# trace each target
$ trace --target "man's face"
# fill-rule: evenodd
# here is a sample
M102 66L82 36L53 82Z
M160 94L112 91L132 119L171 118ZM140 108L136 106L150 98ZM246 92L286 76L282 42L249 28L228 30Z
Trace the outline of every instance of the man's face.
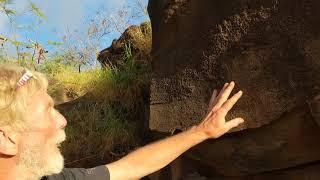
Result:
M66 125L66 120L58 111L53 108L54 104L52 99L45 90L41 90L31 97L28 102L27 113L27 121L30 122L29 128L22 135L22 143L19 148L19 164L20 168L24 171L30 172L34 175L39 177L51 174L58 173L62 170L63 166L63 158L60 152L59 147L60 143L65 140L65 135L64 128Z

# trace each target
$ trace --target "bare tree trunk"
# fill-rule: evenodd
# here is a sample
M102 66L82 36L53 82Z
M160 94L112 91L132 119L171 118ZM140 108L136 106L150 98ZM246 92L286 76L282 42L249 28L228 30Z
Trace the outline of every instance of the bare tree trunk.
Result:
M20 59L19 46L16 46L17 60L19 60Z
M38 58L37 59L37 63L40 64L41 55L39 54Z
M35 53L36 49L34 47L32 58L31 60L33 64Z

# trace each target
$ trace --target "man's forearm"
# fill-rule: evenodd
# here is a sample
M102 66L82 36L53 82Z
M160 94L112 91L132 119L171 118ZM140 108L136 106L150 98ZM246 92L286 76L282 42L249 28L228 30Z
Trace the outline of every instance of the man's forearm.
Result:
M218 95L217 90L213 94L209 104L210 108L207 115L199 125L195 126L189 130L176 135L143 147L133 152L116 162L106 165L110 172L111 179L113 180L138 179L162 168L168 164L190 148L203 141L209 138L218 138L233 128L244 122L243 118L236 118L226 122L225 116L226 116L228 112L239 99L242 95L242 91L240 91L228 99L235 84L234 82L226 83Z
M113 163L107 165L111 175L111 179L138 179L156 171L164 167L179 156L190 148L199 143L207 139L206 135L198 131L196 127L194 127L186 131L159 141L153 143L139 149L133 152L121 159ZM121 167L121 170L117 169L117 168Z

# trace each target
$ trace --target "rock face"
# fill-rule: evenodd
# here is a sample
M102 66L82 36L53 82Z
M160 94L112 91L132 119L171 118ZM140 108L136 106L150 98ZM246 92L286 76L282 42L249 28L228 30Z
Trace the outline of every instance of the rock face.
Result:
M206 164L213 172L222 176L242 176L284 169L320 160L320 146L315 141L320 136L317 122L319 118L320 106L313 103L307 103L320 92L320 11L320 1L314 0L272 0L268 1L260 0L166 0L160 1L150 0L148 8L152 24L152 63L153 71L151 91L150 129L162 132L170 132L176 129L185 129L199 122L205 114L209 98L213 89L220 89L224 83L233 80L238 84L235 92L240 89L244 91L244 95L227 117L231 118L240 116L247 120L242 126L233 130L233 133L216 141L211 141L201 144L186 155Z
M126 29L119 39L114 39L110 47L103 50L99 53L98 57L98 61L103 65L109 65L111 64L116 66L122 63L124 50L126 52L125 48L128 48L130 45L131 52L135 57L136 62L143 61L148 61L150 53L151 47L151 26L150 22L144 22L146 23L143 23L139 26L133 25Z
M216 174L227 176L236 176L261 173L298 166L298 165L305 164L320 160L320 146L314 144L320 136L319 128L314 120L310 115L310 112L307 106L301 106L294 109L289 113L284 114L281 118L271 123L260 128L234 133L220 139L206 142L194 148L188 155L205 161L208 166L215 171Z

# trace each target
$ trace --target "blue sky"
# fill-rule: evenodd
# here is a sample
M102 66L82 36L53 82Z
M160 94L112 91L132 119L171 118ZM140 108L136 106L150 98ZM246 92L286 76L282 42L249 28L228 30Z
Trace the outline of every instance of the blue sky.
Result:
M47 21L43 20L39 21L30 11L29 0L13 0L13 2L9 7L13 9L16 9L19 15L15 19L16 24L22 27L17 29L16 32L20 40L32 39L46 45L49 40L58 42L62 42L62 37L67 33L67 29L71 32L77 31L77 34L86 33L90 20L96 16L97 11L103 12L103 15L113 17L116 13L117 10L125 6L129 6L129 10L132 15L142 11L137 5L137 1L139 1L145 5L147 5L147 0L32 0L41 10L46 15L48 19ZM8 19L4 14L0 14L0 34L11 37L13 34L11 26ZM112 40L119 37L121 33L114 31L106 36L103 40L102 46L108 47L111 43ZM131 24L139 24L149 19L146 15L142 17L132 19ZM25 28L29 26L33 28Z

